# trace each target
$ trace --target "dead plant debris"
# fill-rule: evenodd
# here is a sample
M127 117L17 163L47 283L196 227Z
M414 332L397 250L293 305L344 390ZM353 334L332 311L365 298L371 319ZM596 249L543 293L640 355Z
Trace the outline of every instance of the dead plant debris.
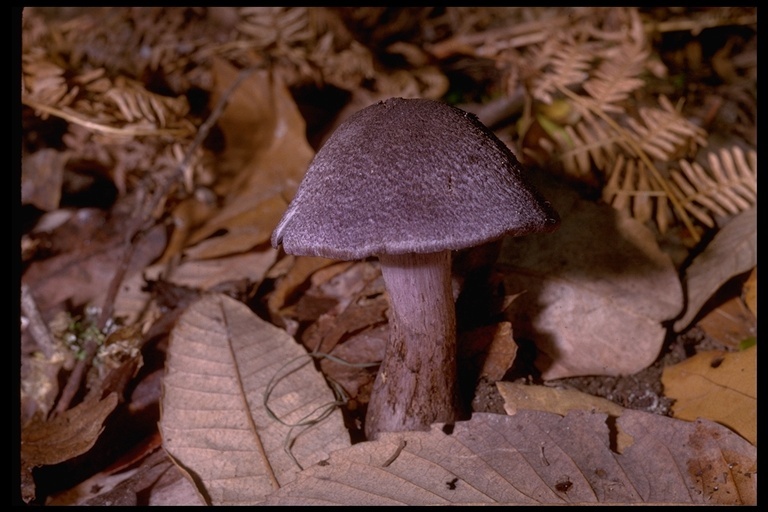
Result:
M757 13L754 7L411 7L27 7L21 13L21 317L19 394L22 405L17 500L29 504L100 504L349 503L568 502L609 500L678 503L705 500L755 504L755 413L757 136ZM554 245L533 239L483 247L456 255L454 269L460 349L461 396L474 419L417 435L392 436L374 446L363 438L365 409L388 335L388 304L377 261L342 262L284 255L269 246L269 235L293 196L316 149L346 116L374 102L394 96L442 100L479 115L557 199L564 224L582 222ZM623 463L630 478L661 445L638 433L617 440L607 424L653 429L687 442L674 444L679 480L669 487L626 486L626 496L607 480ZM506 481L504 461L497 457L480 493L468 488L482 473L452 472L444 443L483 437L466 456L501 447L531 448L523 468L539 468L548 475L541 486L522 473ZM581 480L585 446L594 441L606 466ZM582 434L577 444L538 429L545 423L557 429L566 423ZM712 467L713 454L727 445L735 459ZM737 394L741 401L713 409L709 399ZM503 400L495 384L515 390L515 404ZM394 481L409 482L409 494L392 493ZM441 496L435 502L418 485Z

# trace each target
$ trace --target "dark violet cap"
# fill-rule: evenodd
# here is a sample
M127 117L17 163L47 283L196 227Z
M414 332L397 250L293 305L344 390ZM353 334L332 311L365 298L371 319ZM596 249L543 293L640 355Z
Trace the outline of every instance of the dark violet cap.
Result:
M472 247L507 235L516 236L554 230L559 224L558 214L533 188L523 176L524 170L510 150L472 114L434 100L391 98L358 111L341 124L314 157L294 198L272 235L272 246L282 244L286 253L348 260L383 254L428 253Z

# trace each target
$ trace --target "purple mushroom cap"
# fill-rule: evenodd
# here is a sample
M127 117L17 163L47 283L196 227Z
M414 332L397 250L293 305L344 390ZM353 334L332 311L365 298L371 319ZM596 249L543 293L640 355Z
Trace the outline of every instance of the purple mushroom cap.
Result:
M294 198L272 235L272 246L283 244L286 253L349 260L384 254L429 253L472 247L507 235L516 236L555 230L560 220L552 206L537 193L524 177L524 170L507 146L472 114L434 100L391 98L358 111L341 124L314 157Z

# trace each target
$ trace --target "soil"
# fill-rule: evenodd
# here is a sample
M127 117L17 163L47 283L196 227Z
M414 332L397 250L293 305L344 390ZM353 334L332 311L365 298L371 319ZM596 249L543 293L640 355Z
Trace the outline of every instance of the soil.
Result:
M671 417L671 408L673 401L663 395L662 374L664 368L678 363L701 351L731 349L709 336L696 325L689 330L674 337L665 344L656 362L647 368L635 374L617 377L607 376L592 376L574 377L542 382L536 377L537 373L532 363L531 350L526 350L523 346L513 368L503 380L522 383L537 383L549 386L573 389L609 400L623 407ZM471 409L476 412L487 412L505 414L504 402L497 389L495 383L482 379L477 383Z

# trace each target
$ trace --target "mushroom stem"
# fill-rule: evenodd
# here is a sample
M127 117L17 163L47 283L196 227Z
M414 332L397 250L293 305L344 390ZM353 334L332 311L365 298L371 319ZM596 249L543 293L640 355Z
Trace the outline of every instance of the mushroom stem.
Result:
M451 251L426 254L379 255L379 259L385 284L390 298L390 338L385 356L373 386L366 417L365 429L368 439L375 439L381 431L427 430L433 422L453 423L457 417L456 386L457 369L456 356L456 329L455 310L451 282Z

